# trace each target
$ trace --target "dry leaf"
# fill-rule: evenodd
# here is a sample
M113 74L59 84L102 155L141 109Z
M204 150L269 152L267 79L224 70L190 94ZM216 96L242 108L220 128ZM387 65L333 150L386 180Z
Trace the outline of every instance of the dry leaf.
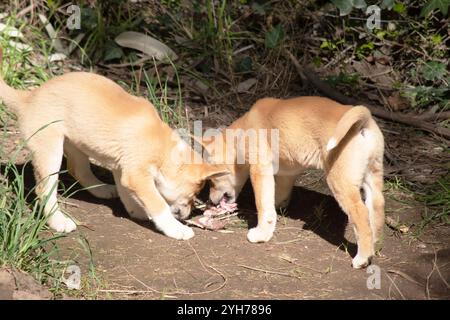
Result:
M370 80L379 85L386 87L392 87L395 81L395 77L393 69L389 66L383 65L379 63L372 64L366 61L362 60L363 61L354 61L352 64L353 69L360 75Z
M8 43L9 43L9 46L14 48L19 51L31 51L32 49L32 47L28 45L18 42L10 40Z
M57 52L66 53L66 49L64 45L62 43L57 37L58 37L57 33L52 25L48 20L46 16L45 16L41 14L38 15L41 21L45 26L45 28L49 36L52 41L53 46Z
M11 26L8 26L2 23L0 23L0 33L2 33L8 36L9 37L19 38L23 38L23 34L17 29Z
M237 92L241 93L243 92L247 92L251 87L257 83L257 79L253 78L251 78L239 83L239 85L237 87Z
M65 54L61 53L57 53L50 55L48 58L49 62L56 62L65 60L68 57Z
M392 95L387 98L387 100L392 110L397 111L408 109L410 106L409 101L405 98L401 96L399 92L394 92Z
M130 48L141 51L149 56L151 56L158 60L164 60L168 57L173 60L177 59L177 56L174 51L164 44L158 40L142 33L130 31L122 33L115 38L115 42L120 46Z

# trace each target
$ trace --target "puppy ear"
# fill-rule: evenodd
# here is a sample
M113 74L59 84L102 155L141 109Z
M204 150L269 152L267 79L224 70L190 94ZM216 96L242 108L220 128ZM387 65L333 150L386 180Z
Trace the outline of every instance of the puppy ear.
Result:
M230 173L230 171L223 165L212 165L206 164L203 170L202 171L202 180L206 180L220 177L231 174Z

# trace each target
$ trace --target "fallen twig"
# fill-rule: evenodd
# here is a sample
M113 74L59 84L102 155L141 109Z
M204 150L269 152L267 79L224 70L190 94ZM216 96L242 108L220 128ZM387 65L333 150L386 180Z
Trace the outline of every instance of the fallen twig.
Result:
M450 139L450 129L444 128L425 121L421 116L405 115L407 114L396 113L386 110L380 107L362 102L344 95L333 88L328 84L320 79L320 77L311 69L306 67L302 67L298 61L289 50L285 50L288 57L294 65L301 78L306 79L322 93L332 99L346 105L365 105L371 112L375 116L392 121L401 123L416 127L423 130L433 133L446 138L446 139Z
M252 267L244 265L237 265L239 266L250 270L267 273L268 274L273 274L288 277L299 279L299 277L288 273L281 272L268 270L257 268Z
M431 272L428 275L426 279L426 286L425 286L427 298L430 300L431 298L429 286L431 277L434 272L436 269L437 254L435 250L434 254L433 265Z
M400 276L405 279L422 287L425 285L417 281L413 278L407 274L399 270L390 269L392 270L387 270L388 273L392 273Z
M385 219L385 221L386 225L393 229L402 233L406 233L409 231L409 227L403 224L401 224L390 216L386 216Z
M427 112L422 114L419 116L417 117L425 121L431 121L446 120L450 119L450 111L442 111L444 112L435 113L431 113Z
M145 56L133 62L124 63L116 64L99 64L100 66L108 68L123 68L128 67L141 66L147 61L151 59L153 57L147 56Z
M387 278L391 281L391 285L389 289L389 295L390 293L390 289L392 286L393 285L401 296L403 300L407 300L406 299L405 297L399 288L395 283L393 279L387 274L386 273Z
M175 295L200 295L209 294L217 291L223 288L227 283L227 279L224 274L217 269L211 266L207 266L216 272L223 280L221 285L213 289L205 291L194 292L184 291L178 291L166 292L157 290L149 286L130 273L126 268L124 268L128 275L134 279L148 290L113 290L115 289L107 290L98 290L101 292L119 293L132 294L140 294L155 293L162 294L166 296Z

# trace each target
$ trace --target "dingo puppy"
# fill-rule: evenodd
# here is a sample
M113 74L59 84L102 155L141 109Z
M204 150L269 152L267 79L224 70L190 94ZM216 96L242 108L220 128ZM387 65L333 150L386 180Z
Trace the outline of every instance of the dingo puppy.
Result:
M249 176L253 187L258 215L257 227L250 229L247 237L250 242L264 242L271 239L276 225L276 207L285 206L289 202L291 191L298 176L303 170L310 167L324 170L327 182L336 199L353 224L358 246L358 252L351 263L355 269L367 266L374 253L374 243L381 238L384 221L383 174L383 162L384 142L382 133L366 107L360 106L354 107L340 104L327 98L315 97L302 97L286 100L281 100L268 98L260 100L244 115L231 124L223 133L204 140L206 149L213 161L226 163L225 157L232 158L227 166L232 175L212 178L210 197L213 203L217 203L225 196L230 202L235 200ZM240 131L240 138L247 130L278 129L278 144L258 132L258 144L250 143L250 134L236 146L235 140L225 139L229 133L236 136L235 131ZM248 160L256 154L260 155L253 164ZM360 188L365 192L365 204L361 199ZM245 163L237 161L238 156L245 158Z
M153 105L146 100L129 94L114 82L102 76L83 72L74 72L53 78L32 91L15 90L0 80L0 98L17 114L20 130L27 142L28 147L32 152L32 161L37 185L36 192L39 198L46 201L44 212L48 217L48 226L59 232L69 232L76 229L76 224L62 213L57 202L57 181L63 154L66 155L69 172L96 197L107 199L119 195L131 216L142 219L142 211L167 236L177 239L188 239L194 236L193 230L178 221L172 214L185 219L190 213L194 195L203 187L205 179L225 174L223 167L206 164L194 164L184 163L178 159L191 159L194 151L166 124L161 120ZM116 185L105 185L95 177L91 171L88 157L92 157L113 171Z

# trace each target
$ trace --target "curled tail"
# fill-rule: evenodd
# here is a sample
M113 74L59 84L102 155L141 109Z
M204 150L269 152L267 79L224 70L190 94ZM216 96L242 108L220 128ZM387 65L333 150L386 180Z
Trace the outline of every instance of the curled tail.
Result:
M14 89L6 84L1 75L0 77L0 102L2 102L6 105L11 108L13 112L17 112L20 108L26 98L30 93L27 91L18 90ZM0 47L0 71L2 71L1 68L3 60L3 51Z
M326 147L327 151L334 149L346 135L351 128L356 124L359 128L363 128L371 117L369 109L363 106L355 106L347 111L338 122L332 137L329 140Z

